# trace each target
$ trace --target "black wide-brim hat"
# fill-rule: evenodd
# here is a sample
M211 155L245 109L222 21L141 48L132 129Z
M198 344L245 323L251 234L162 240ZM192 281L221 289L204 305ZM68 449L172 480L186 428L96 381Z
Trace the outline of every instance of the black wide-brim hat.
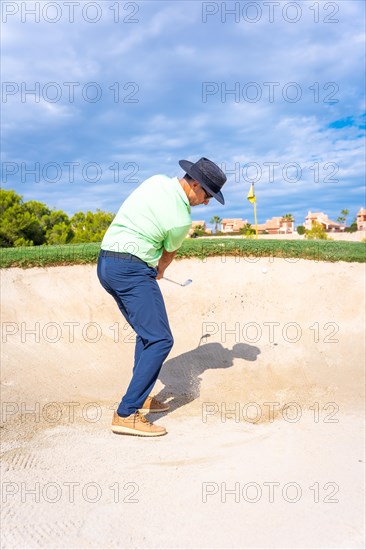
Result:
M203 157L195 163L187 160L180 160L179 164L184 171L201 185L207 192L210 195L222 204L226 204L224 198L221 192L221 189L227 179L223 171L212 161L204 157Z

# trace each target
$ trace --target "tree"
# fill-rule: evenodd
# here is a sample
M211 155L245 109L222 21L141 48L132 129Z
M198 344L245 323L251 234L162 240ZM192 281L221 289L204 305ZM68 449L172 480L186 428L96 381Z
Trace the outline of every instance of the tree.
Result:
M204 235L205 234L205 230L203 225L199 224L197 225L195 225L194 230L192 236L199 237Z
M13 190L8 190L0 189L0 213L1 217L0 240L1 247L12 247L15 241L19 236L18 228L16 223L16 219L21 210L22 197L14 192Z
M59 223L54 224L47 232L47 244L66 244L70 242L74 236L74 233L71 227L70 221L66 222L64 221Z
M304 235L305 231L305 227L302 225L298 226L297 227L297 233L300 235Z
M28 228L27 232L32 241L34 245L39 245L46 244L47 240L46 233L49 226L50 226L49 219L51 211L46 204L34 200L30 200L22 204L23 212L28 214L33 220L33 226L32 231Z
M72 243L100 242L103 238L105 232L115 216L111 213L104 212L97 208L96 214L89 211L86 214L82 212L78 212L73 215L71 219L71 228L74 234L72 238Z
M61 210L51 209L45 204L34 200L23 202L23 197L12 190L0 190L0 212L1 216L0 237L0 247L27 246L49 244L63 244L71 242L79 243L100 242L114 217L111 213L104 212L98 209L96 213L89 212L77 212L70 220L67 214Z
M72 238L74 237L74 233L71 226L71 222L66 213L61 210L52 210L48 216L43 219L47 226L46 233L47 244L65 244L71 242Z
M211 224L215 224L215 233L219 232L218 231L218 226L222 221L222 219L217 215L216 215L212 217L210 221Z
M36 206L42 204L32 200L33 205L27 206L27 203L24 203L21 196L17 194L12 190L1 190L1 206L0 210L2 218L1 231L0 229L1 243L1 247L24 246L29 246L42 244L46 241L44 228L39 218L35 212L37 211ZM45 206L43 204L41 209Z
M358 229L357 225L357 221L354 221L350 226L345 228L345 232L347 232L352 233L357 231Z
M294 220L294 218L292 214L290 213L288 213L284 215L283 214L282 219L287 220L291 222L295 221Z
M23 202L23 198L12 190L1 190L1 201L0 211L2 220L0 232L1 247L10 247L27 246L49 244L63 244L69 242L73 236L68 215L61 210L51 210L43 203L34 200Z
M324 227L321 223L313 221L312 227L311 230L305 230L305 238L311 240L327 240L327 235Z
M251 238L256 232L256 230L252 227L250 223L246 223L242 228L240 228L239 232L247 237Z
M22 201L22 196L14 192L16 191L11 190L7 190L1 189L0 192L0 209L1 219L6 211L6 210L16 205L20 205Z
M340 223L346 226L347 217L349 213L349 210L347 209L343 209L341 212L341 216L338 217L337 220Z

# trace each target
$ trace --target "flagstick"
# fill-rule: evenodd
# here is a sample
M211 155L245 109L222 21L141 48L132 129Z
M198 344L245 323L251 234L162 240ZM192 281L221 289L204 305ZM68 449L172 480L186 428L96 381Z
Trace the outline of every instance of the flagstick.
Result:
M254 188L254 182L252 182L247 198L253 205L254 209L254 218L256 230L256 239L258 239L258 226L257 222L256 203L256 198Z
M258 239L258 228L257 219L256 204L256 200L254 203L254 216L256 231L256 239Z

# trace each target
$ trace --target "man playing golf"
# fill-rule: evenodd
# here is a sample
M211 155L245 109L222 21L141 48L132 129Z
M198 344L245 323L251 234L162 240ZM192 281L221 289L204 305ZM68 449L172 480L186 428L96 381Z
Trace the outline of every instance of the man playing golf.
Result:
M218 166L207 158L202 158L195 163L185 160L178 161L185 173L181 179L158 175L148 178L125 200L104 236L98 260L97 274L102 285L108 293L112 295L125 318L136 333L136 344L132 379L122 400L113 416L112 432L145 436L158 436L166 434L166 429L151 423L142 414L167 411L169 407L157 401L150 393L157 379L163 363L173 346L173 340L162 295L156 280L161 279L191 227L191 206L207 204L212 197L224 204L221 188L226 180L226 176Z

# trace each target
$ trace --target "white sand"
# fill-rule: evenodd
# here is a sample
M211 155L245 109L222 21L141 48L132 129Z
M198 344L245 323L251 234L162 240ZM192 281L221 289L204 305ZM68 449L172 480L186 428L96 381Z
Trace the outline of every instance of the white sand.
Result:
M113 301L98 283L95 266L83 266L2 270L2 548L78 548L327 549L364 548L364 465L365 265L271 259L227 258L175 261L166 275L181 282L191 277L194 283L185 289L165 281L160 281L176 343L162 370L154 392L171 403L171 412L155 419L167 428L168 436L152 439L113 435L110 430L112 412L130 379L134 348L133 337Z

